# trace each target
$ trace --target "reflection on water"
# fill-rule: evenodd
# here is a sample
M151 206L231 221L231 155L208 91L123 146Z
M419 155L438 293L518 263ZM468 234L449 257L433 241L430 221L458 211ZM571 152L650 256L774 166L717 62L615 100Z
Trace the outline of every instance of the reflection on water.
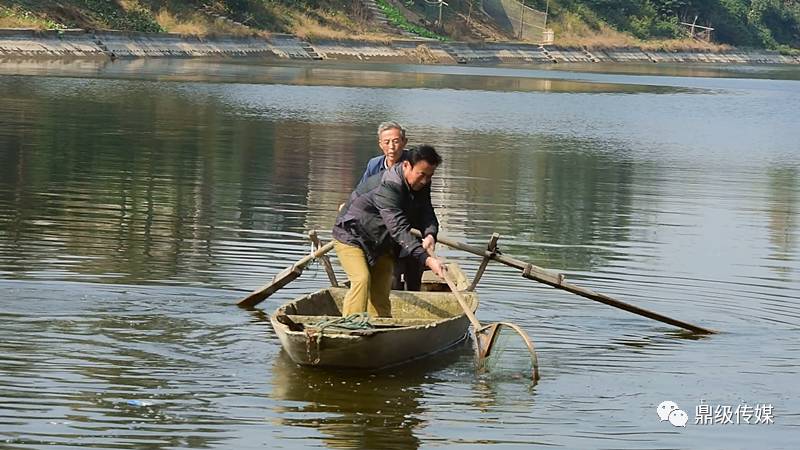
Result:
M756 438L767 448L786 448L800 417L797 390L800 268L798 244L798 88L792 71L777 79L725 78L673 78L687 73L641 71L619 74L500 68L318 65L261 65L257 62L135 61L102 65L81 62L0 64L0 80L0 303L0 442L12 448L87 446L129 448L308 446L388 448L488 445L518 447L542 444L574 448L685 448L684 431L661 427L652 409L667 398L689 409L703 398L710 404L773 403L777 418L771 427L688 427L693 445L735 448ZM525 329L537 345L543 379L536 387L474 375L469 349L456 350L419 365L374 374L327 372L295 367L283 356L265 315L236 310L234 301L309 250L306 232L315 227L327 238L338 204L346 198L375 148L375 127L388 118L408 125L411 144L434 143L445 157L433 184L433 197L445 234L482 247L492 232L500 232L503 253L565 272L571 281L650 309L723 332L697 340L666 326L529 282L511 269L492 264L479 287L481 321L510 320ZM326 282L317 266L262 305L267 311ZM443 248L439 251L473 273L480 262Z
M3 136L3 179L6 186L0 198L11 215L5 219L11 238L2 245L6 270L35 276L40 267L60 268L76 277L131 282L138 280L224 283L239 282L248 265L264 263L258 256L265 244L275 257L294 250L281 244L287 232L301 234L312 227L328 231L338 206L358 178L362 164L374 151L373 127L309 123L288 119L278 124L256 120L247 114L215 114L239 106L220 104L216 92L174 90L158 85L104 81L93 87L81 82L61 90L57 81L24 78L12 81L5 91L15 104L5 114L23 118L23 124ZM503 152L460 154L460 149L440 145L448 160L439 173L442 186L436 188L439 205L481 204L482 215L505 219L488 227L518 238L552 242L625 241L631 165L615 164L615 157L599 154L560 154L583 143L539 138L523 145L511 141ZM442 215L442 221L454 230L480 225L484 218L459 217L459 213ZM557 254L587 268L593 254L579 248ZM505 138L498 134L472 136L472 148L489 148ZM96 88L109 93L100 98L78 102ZM53 117L66 114L69 125L57 125ZM43 252L42 246L59 248L59 253ZM192 103L187 94L199 94L199 104ZM369 115L390 116L376 107ZM597 183L619 191L606 193ZM21 259L31 261L23 266L12 263ZM537 151L526 153L526 146L533 144ZM144 95L155 87L157 96ZM44 94L28 98L31 91ZM485 189L487 179L496 181ZM568 211L555 205L570 205Z
M774 269L777 275L791 279L792 272L791 263L793 256L797 254L796 242L797 236L796 227L798 200L796 187L799 183L800 179L797 166L774 168L770 170L770 193L767 211L770 219L769 228L772 253L771 258L775 263Z
M748 78L776 80L800 80L800 73L795 65L774 65L770 64L752 65L719 64L697 63L667 64L638 63L622 64L607 63L593 64L577 63L575 64L562 64L555 67L549 65L544 67L547 69L573 71L581 73L588 72L608 74L651 75L657 76L686 77L729 78Z
M278 401L275 406L279 424L283 426L310 428L321 434L327 446L334 448L417 448L420 443L414 432L423 425L421 418L422 409L417 398L421 393L420 384L428 382L425 368L417 367L386 376L367 373L326 371L296 366L282 351L276 358L272 370L272 387L270 396ZM449 352L444 361L453 363L456 352Z
M145 436L154 449L189 443L193 446L213 445L225 439L224 431L202 427L204 422L224 408L213 400L223 392L221 385L235 386L240 382L230 368L235 359L227 359L225 366L217 364L218 355L226 353L246 337L218 314L206 312L188 313L191 303L212 301L220 293L195 289L190 292L167 288L155 289L119 286L84 286L61 283L50 284L4 283L1 288L3 293L2 368L0 430L7 443L22 446L71 446L80 441L88 445L109 448L120 442L138 442Z
M685 90L675 87L665 86L659 87L630 85L624 86L614 83L590 82L566 79L539 71L545 77L524 77L510 76L502 70L479 77L446 68L423 66L409 66L327 63L280 65L256 59L235 62L194 59L140 59L113 61L69 61L31 61L15 59L5 60L0 59L0 74L12 74L114 78L141 80L148 79L161 81L272 84L320 86L347 86L352 87L438 89L478 89L492 91L528 91L609 93L614 92L679 92Z

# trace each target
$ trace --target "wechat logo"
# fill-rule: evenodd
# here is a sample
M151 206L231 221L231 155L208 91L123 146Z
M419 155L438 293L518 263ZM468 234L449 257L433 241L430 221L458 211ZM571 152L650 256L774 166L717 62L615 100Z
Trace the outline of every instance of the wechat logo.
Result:
M664 401L657 406L657 413L661 421L669 421L674 427L685 427L688 421L688 416L686 412L680 409L676 403L672 401Z

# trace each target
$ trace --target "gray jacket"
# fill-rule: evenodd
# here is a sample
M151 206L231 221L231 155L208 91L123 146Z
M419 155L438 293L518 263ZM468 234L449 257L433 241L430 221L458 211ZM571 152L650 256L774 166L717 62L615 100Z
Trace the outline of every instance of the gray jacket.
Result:
M389 169L372 176L358 186L338 215L333 230L333 237L341 242L360 247L364 251L369 265L373 265L380 256L393 251L399 257L412 256L418 258L423 268L429 253L422 247L421 241L410 233L411 227L420 229L424 236L430 234L436 237L438 232L438 221L431 204L430 186L425 186L421 191L412 191L403 176L402 164L396 164Z

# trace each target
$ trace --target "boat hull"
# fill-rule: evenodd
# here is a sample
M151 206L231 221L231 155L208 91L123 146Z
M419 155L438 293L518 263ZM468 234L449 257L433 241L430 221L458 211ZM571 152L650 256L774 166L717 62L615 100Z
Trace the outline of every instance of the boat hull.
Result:
M378 328L349 330L324 326L320 332L318 325L320 321L341 316L341 303L348 289L331 287L312 293L280 307L271 317L271 323L285 351L294 362L303 365L360 369L378 369L397 365L435 354L453 347L467 337L470 324L454 295L448 292L418 292L392 291L390 297L392 305L392 318L382 318L374 321ZM465 292L467 301L473 312L478 308L477 296L471 292ZM303 321L299 326L294 321Z

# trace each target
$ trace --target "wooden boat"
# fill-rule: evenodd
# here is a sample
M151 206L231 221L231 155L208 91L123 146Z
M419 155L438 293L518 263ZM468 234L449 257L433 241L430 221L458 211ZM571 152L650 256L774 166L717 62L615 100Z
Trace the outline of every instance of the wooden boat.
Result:
M269 319L285 351L294 362L303 365L366 369L379 369L404 363L446 350L463 341L468 335L470 322L453 294L449 290L443 280L436 278L432 273L426 272L421 292L392 291L390 295L392 318L369 318L369 328L349 329L327 324L341 317L342 303L348 288L329 287L304 296L279 307ZM458 289L462 291L467 285L466 277L456 265L451 265L450 269L456 276ZM462 292L473 313L478 308L478 299L474 292Z
M499 235L493 234L485 250L438 235L437 242L480 256L482 260L471 285L467 286L466 277L456 265L445 271L447 281L437 280L432 283L423 276L423 292L391 291L392 318L371 318L367 327L350 327L351 323L339 323L346 289L337 287L336 277L326 253L333 249L333 241L322 245L313 229L308 235L314 246L313 251L279 273L267 284L253 291L237 303L242 308L252 308L301 275L308 264L317 259L322 262L332 286L297 299L278 308L270 319L284 349L292 361L304 365L366 369L378 369L403 363L446 350L471 335L475 343L476 365L480 371L488 367L486 363L501 330L516 333L530 355L532 367L531 374L534 383L539 379L538 364L533 343L524 330L515 324L507 322L497 322L482 326L475 316L478 305L477 295L469 289L477 284L491 260L522 270L523 277L608 305L685 329L697 334L714 334L714 330L697 326L659 314L567 282L564 275L503 255L496 246ZM443 285L451 287L452 291L441 289ZM420 237L419 231L411 230L415 235Z

